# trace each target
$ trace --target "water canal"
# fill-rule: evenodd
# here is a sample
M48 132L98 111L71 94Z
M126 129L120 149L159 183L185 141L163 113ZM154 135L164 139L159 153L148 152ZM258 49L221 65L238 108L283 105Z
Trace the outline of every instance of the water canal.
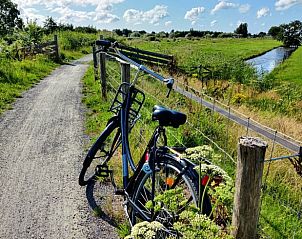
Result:
M277 66L290 56L291 54L295 49L296 48L279 47L267 52L264 54L248 60L245 61L255 67L259 76L265 73L269 73Z

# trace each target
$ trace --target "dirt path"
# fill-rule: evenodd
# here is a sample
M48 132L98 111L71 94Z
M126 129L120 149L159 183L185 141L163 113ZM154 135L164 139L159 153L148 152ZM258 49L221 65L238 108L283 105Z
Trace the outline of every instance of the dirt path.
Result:
M7 239L14 238L22 239L33 238L58 239L73 238L78 239L85 238L116 238L115 229L107 223L98 218L93 217L89 211L84 188L79 187L77 180L83 155L83 110L81 104L81 89L80 80L89 65L84 63L92 58L89 56L71 64L61 66L36 86L24 94L22 98L17 100L13 110L8 111L0 117L0 238Z

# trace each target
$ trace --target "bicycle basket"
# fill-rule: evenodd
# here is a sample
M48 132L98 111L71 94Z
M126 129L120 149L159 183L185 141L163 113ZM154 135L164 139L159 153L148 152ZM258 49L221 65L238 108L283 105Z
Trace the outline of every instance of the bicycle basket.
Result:
M138 89L134 87L131 90L130 102L129 117L129 122L132 126L139 117L139 112L142 106L145 99L145 96L143 92ZM119 87L117 91L114 99L109 110L110 111L117 115L120 111L123 106L123 103L128 91L130 84L128 83L122 83Z

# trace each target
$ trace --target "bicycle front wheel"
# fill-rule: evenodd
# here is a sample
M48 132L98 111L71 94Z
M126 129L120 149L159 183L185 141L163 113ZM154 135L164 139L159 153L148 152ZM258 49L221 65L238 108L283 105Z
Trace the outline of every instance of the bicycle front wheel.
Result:
M83 186L87 185L90 180L96 179L97 175L97 171L98 167L102 166L103 168L101 174L108 177L108 170L106 170L107 163L113 155L117 149L121 142L120 135L120 130L118 126L118 118L112 118L108 123L107 127L106 127L97 140L90 149L86 156L84 160L82 169L79 176L79 185Z
M198 207L198 178L192 176L192 168L184 166L181 162L177 160L171 155L167 154L157 159L155 173L154 182L152 179L152 173L146 173L141 171L136 181L138 183L136 188L134 190L132 198L133 204L134 202L138 209L132 209L130 215L132 225L134 225L142 220L140 210L148 219L148 221L158 221L163 224L166 228L172 228L174 222L176 222L180 213L192 206ZM211 210L211 204L208 196L205 192L203 200L203 213L210 214ZM154 187L154 197L152 194L152 187Z

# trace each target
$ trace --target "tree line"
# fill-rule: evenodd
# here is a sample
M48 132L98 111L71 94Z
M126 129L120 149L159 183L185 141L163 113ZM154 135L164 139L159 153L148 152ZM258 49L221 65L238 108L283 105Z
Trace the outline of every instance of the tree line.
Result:
M301 45L302 41L302 22L298 20L291 22L287 24L282 24L278 26L273 26L269 29L268 34L272 36L275 39L283 42L285 46L291 46L296 47Z
M269 29L268 33L262 32L253 35L248 32L248 23L242 23L235 29L233 33L228 33L216 31L205 31L195 30L192 28L188 31L178 31L172 30L168 33L163 31L156 33L154 32L148 33L144 30L140 31L133 31L129 29L116 29L112 30L119 36L122 36L135 38L144 36L151 40L156 40L156 38L162 38L167 37L172 38L187 37L185 38L200 37L210 37L215 38L219 37L223 38L234 37L259 37L270 36L277 40L282 41L285 46L300 46L302 41L302 22L298 20L286 24L282 24L279 26L274 26ZM21 31L30 32L34 31L35 39L42 34L49 34L58 31L63 31L67 30L88 33L97 33L98 31L94 26L79 26L75 27L71 24L67 23L56 23L52 17L47 17L42 27L37 25L36 21L30 21L25 24L20 16L20 12L17 7L17 5L9 0L1 0L0 11L0 38L4 39L10 44L16 37L16 31L21 30Z

